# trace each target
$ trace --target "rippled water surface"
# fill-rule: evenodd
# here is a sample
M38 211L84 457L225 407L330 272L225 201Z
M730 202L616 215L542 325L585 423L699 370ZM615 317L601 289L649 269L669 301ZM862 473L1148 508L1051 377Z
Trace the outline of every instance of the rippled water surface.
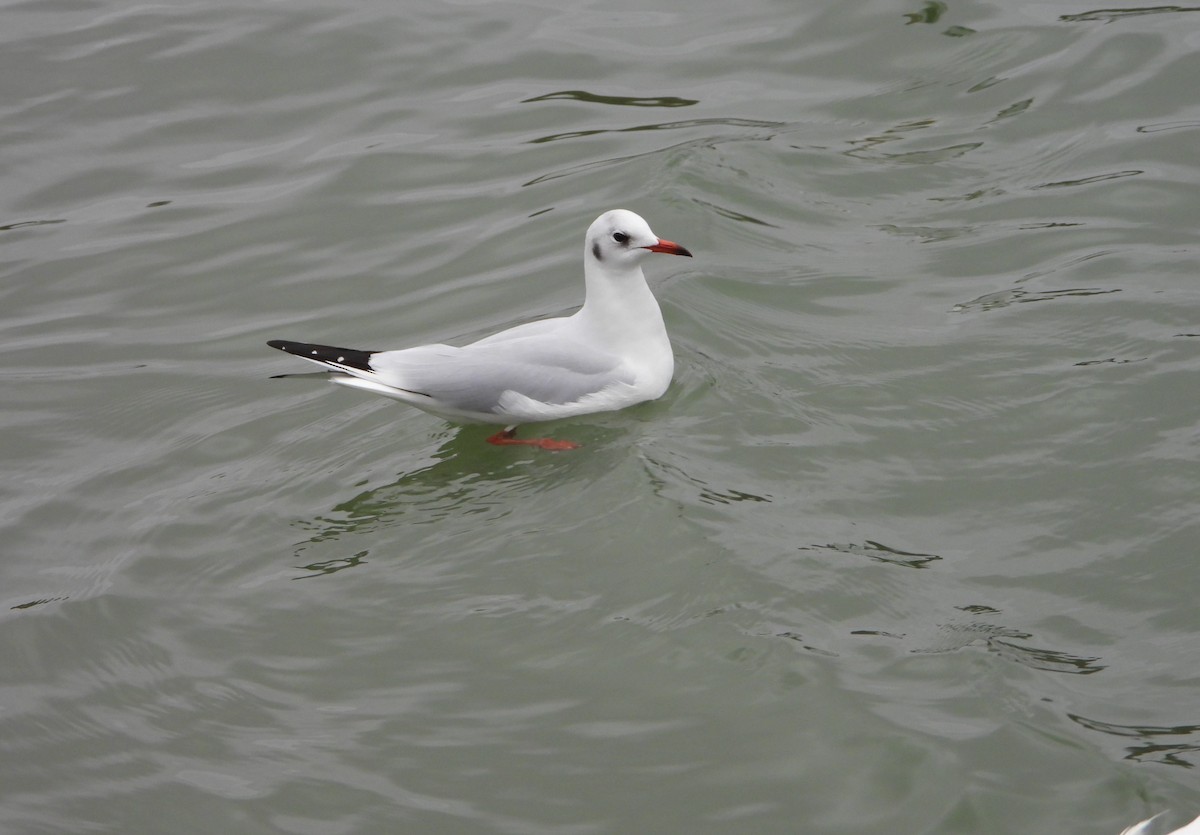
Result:
M5 4L0 54L0 329L5 350L0 648L0 829L5 832L340 833L1110 833L1164 808L1171 824L1200 812L1200 553L1200 85L1200 16L1193 7L984 2L638 4L622 2L192 3L35 0ZM275 375L304 370L262 343L277 336L376 349L467 338L579 304L583 230L601 210L630 207L697 256L647 264L677 350L676 382L660 402L541 427L585 446L571 454L487 446L484 434L357 392Z

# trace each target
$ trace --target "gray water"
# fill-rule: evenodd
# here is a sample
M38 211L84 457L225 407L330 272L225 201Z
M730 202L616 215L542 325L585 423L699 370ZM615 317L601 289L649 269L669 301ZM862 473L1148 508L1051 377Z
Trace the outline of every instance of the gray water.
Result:
M0 831L7 833L1110 833L1164 808L1163 829L1200 811L1200 615L1197 611L1200 456L1200 16L1193 7L984 2L581 2L120 3L115 0L33 0L5 4L0 39L0 326L4 345L0 601ZM678 355L674 386L654 404L536 427L584 445L570 454L488 446L485 432L310 379L270 379L306 368L262 343L280 337L375 349L473 337L580 303L583 230L611 207L630 207L697 257L647 263Z

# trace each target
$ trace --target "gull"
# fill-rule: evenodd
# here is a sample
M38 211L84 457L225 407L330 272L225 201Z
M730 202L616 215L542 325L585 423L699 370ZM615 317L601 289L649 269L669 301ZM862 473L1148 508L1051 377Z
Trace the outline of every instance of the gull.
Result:
M647 284L640 263L652 252L692 257L687 248L656 236L643 218L627 209L607 210L588 227L584 248L585 302L573 315L529 321L460 347L440 343L386 351L352 349L275 339L266 344L326 368L333 383L387 396L456 423L498 424L506 427L486 440L496 445L523 444L550 450L574 449L578 444L549 438L519 439L514 435L518 425L619 409L661 397L670 385L674 368L673 353L658 304Z
M1150 824L1164 813L1161 813L1123 830L1122 835L1145 835L1149 832ZM1200 835L1200 817L1198 817L1190 823L1166 835Z

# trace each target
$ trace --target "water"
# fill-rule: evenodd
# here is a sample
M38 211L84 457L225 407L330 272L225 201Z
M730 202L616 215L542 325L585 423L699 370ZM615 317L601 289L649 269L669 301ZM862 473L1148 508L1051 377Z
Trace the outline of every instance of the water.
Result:
M1080 3L695 3L680 11L621 3L128 4L40 0L6 5L0 69L4 187L0 203L0 325L6 350L0 451L5 467L0 664L0 830L7 832L503 832L1110 833L1163 808L1175 824L1200 811L1196 568L1200 292L1196 283L1200 17L1188 7L1092 8ZM375 349L477 335L579 303L582 231L604 208L628 206L697 255L647 265L677 349L676 383L660 402L543 427L586 446L568 455L488 446L476 430L310 380L269 380L298 367L262 343L288 337Z

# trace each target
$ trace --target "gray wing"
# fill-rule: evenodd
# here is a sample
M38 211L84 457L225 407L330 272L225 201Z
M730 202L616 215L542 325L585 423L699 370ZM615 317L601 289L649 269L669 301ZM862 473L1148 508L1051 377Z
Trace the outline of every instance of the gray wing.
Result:
M378 380L392 386L426 395L441 404L462 411L487 413L495 411L504 394L513 392L541 403L552 405L569 404L613 386L634 383L634 376L618 357L570 340L548 339L544 333L528 337L472 344L467 346L430 345L372 355L370 364Z

